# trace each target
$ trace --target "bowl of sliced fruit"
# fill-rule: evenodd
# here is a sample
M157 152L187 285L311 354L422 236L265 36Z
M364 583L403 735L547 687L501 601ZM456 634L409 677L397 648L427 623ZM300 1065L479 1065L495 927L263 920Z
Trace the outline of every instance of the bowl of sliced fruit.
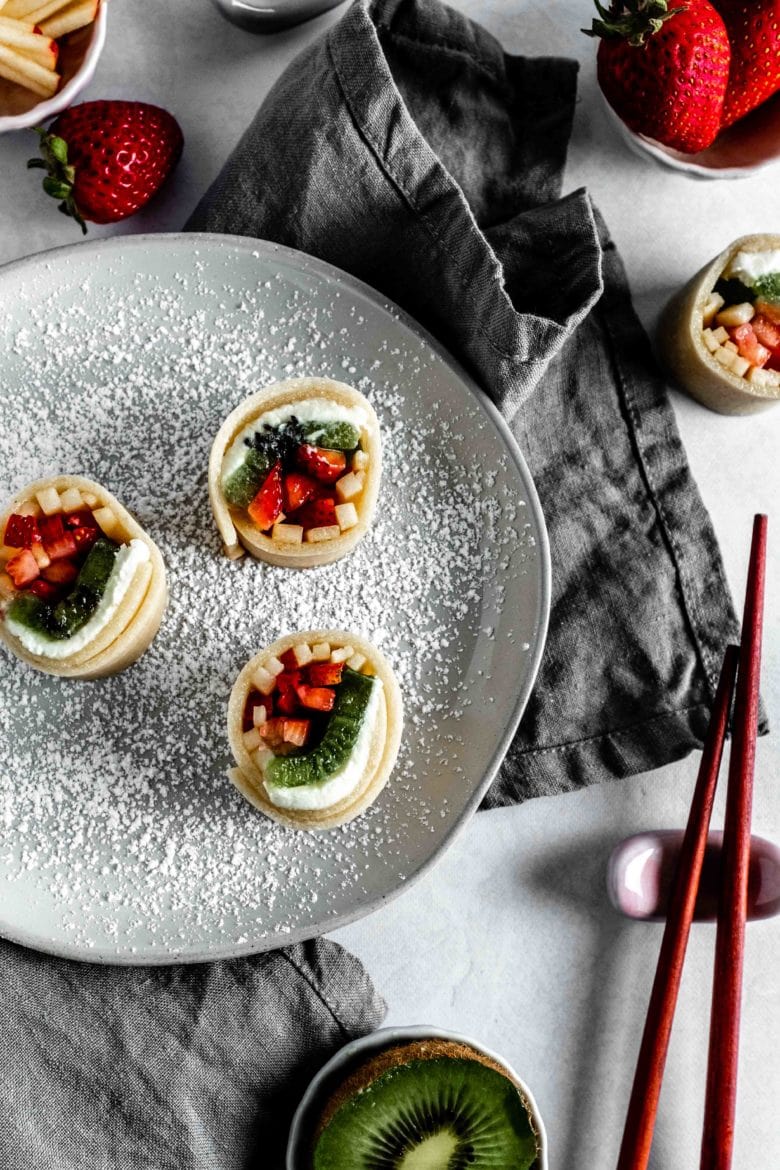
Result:
M285 1170L377 1170L381 1168L467 1166L472 1170L547 1170L547 1140L540 1114L529 1090L504 1059L470 1038L429 1027L409 1027L401 1029L382 1029L345 1046L317 1074L302 1099L291 1125Z
M107 17L107 0L8 0L0 8L0 132L25 129L39 125L68 107L92 79L105 41Z

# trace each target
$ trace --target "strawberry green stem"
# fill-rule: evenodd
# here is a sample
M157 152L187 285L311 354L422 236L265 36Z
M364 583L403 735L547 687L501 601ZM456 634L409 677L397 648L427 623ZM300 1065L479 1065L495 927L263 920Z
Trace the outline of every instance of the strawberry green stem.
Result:
M73 191L76 175L75 168L68 163L68 146L66 140L40 127L36 127L40 142L41 158L30 159L27 164L28 169L40 168L47 170L47 175L42 181L43 188L46 193L59 201L59 211L75 219L85 235L87 230L85 222L76 204Z
M626 39L630 45L637 47L642 46L648 37L658 32L666 21L684 11L687 5L669 9L668 0L614 0L610 7L606 8L599 0L594 0L600 19L594 18L591 29L581 29L586 35L608 39Z

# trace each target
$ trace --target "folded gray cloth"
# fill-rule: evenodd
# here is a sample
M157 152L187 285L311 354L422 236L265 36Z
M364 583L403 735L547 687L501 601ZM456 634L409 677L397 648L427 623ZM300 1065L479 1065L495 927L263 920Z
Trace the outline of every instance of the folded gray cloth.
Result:
M290 1118L311 1077L340 1046L378 1026L385 1009L358 961L334 943L319 940L247 959L173 968L110 968L46 958L0 941L0 1034L3 1054L0 1069L0 1168L12 1170L282 1170Z
M558 199L575 98L576 65L568 60L511 58L486 31L434 0L359 0L325 38L306 50L280 79L187 227L263 237L310 252L364 279L410 311L469 367L506 416L535 477L550 535L554 579L550 630L540 675L521 726L486 802L494 806L643 771L680 757L702 743L723 649L737 631L716 540L686 462L670 405L633 309L620 258L584 191Z

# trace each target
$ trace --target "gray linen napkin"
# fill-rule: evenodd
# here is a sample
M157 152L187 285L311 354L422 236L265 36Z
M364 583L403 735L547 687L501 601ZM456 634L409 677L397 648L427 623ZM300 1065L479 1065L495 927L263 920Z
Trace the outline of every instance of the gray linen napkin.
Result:
M336 1049L380 1024L385 1009L358 961L333 942L318 940L250 958L195 966L117 969L42 957L6 942L0 942L0 1035L3 1055L0 1064L0 1169L11 1170L282 1170L289 1120L309 1080Z
M551 540L553 591L550 631L540 674L523 722L485 803L499 805L647 770L683 756L702 742L723 648L738 632L715 536L691 476L666 393L634 311L620 258L585 191L558 199L575 98L576 64L566 60L511 57L483 29L434 0L359 0L325 37L302 54L280 79L187 227L263 237L313 253L372 284L416 316L471 370L504 413L529 463L542 501Z

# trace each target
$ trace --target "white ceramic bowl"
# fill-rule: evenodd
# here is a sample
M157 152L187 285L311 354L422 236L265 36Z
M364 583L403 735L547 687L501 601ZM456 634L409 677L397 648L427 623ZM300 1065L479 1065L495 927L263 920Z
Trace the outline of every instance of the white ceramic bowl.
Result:
M532 1093L521 1079L501 1056L469 1037L427 1026L416 1026L397 1029L381 1029L348 1044L326 1063L309 1085L297 1109L292 1122L286 1156L286 1170L310 1170L309 1155L309 1138L323 1104L335 1087L355 1068L383 1050L398 1044L434 1038L460 1043L469 1046L500 1064L518 1085L528 1104L539 1139L540 1154L534 1169L548 1170L547 1138L543 1122Z
M629 130L602 95L603 104L611 121L624 141L634 153L652 160L663 167L685 174L692 178L708 180L745 178L780 162L780 94L768 100L750 114L721 133L712 145L705 150L689 156Z
M31 128L42 124L71 105L76 97L92 79L105 41L108 4L103 0L94 23L63 37L60 48L60 66L63 78L62 86L51 98L41 101L33 94L0 80L0 133Z

